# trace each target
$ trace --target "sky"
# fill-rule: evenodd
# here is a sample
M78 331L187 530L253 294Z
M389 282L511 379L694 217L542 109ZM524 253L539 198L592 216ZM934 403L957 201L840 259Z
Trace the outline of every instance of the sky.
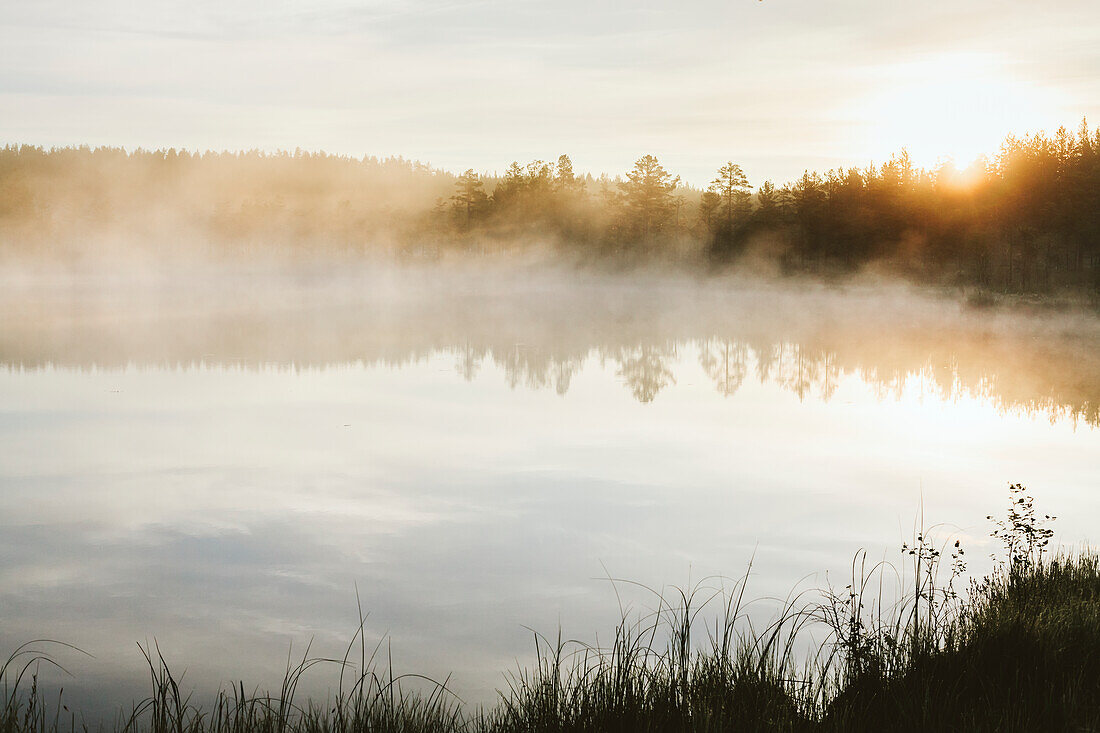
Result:
M567 152L581 172L618 174L649 152L690 183L705 184L725 160L741 163L751 182L792 180L805 170L881 162L904 146L925 166L948 154L963 165L981 152L993 153L1006 133L1079 126L1083 116L1100 123L1100 4L1093 0L928 0L902 3L877 0L553 0L142 0L0 0L0 143L206 149L307 149L354 155L401 155L453 170L500 171L513 160L552 159Z

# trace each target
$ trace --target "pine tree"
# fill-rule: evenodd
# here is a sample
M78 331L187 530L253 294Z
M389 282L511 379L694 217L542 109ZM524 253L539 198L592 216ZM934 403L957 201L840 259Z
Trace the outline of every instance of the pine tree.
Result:
M469 228L472 220L476 217L487 202L487 197L483 189L483 184L479 175L472 169L467 169L456 181L456 193L450 199L455 202L455 208L463 214L465 227Z
M633 227L643 240L647 240L662 229L675 211L673 193L680 181L678 176L673 176L660 164L655 156L646 155L636 161L634 168L627 175L627 181L618 183L623 195L623 202L628 216Z
M739 165L729 162L719 169L717 177L712 181L709 189L720 197L721 201L722 215L727 229L732 229L735 220L747 215L751 207L749 193L750 187L746 177Z

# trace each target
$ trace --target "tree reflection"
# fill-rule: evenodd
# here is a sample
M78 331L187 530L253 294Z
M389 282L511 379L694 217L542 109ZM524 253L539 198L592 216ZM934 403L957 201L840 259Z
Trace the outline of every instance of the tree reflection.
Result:
M555 392L562 397L566 394L570 386L572 378L581 366L581 362L565 360L556 363L556 372L554 377Z
M1100 321L1090 314L1037 316L975 313L933 304L880 315L883 300L845 296L793 295L780 314L765 315L755 297L723 294L680 301L666 293L595 288L570 285L569 298L534 298L526 291L498 296L423 295L380 307L332 305L290 310L269 307L261 294L248 307L206 306L171 290L153 295L138 290L151 303L141 318L134 318L124 298L46 298L26 289L13 295L0 288L0 306L24 317L0 319L0 369L123 369L132 366L159 368L322 368L338 365L407 367L442 355L465 381L503 374L511 388L550 389L564 396L593 356L606 366L639 402L648 403L677 382L681 350L696 354L700 372L719 394L732 398L744 392L751 374L761 383L781 387L801 400L834 398L847 376L862 380L879 399L897 399L912 386L943 401L968 396L1004 410L1023 410L1100 426Z
M481 361L484 356L484 350L472 348L468 341L463 348L458 354L456 360L455 370L462 376L465 381L470 382L475 378L480 367Z
M620 364L616 374L630 389L636 399L643 403L650 403L662 389L671 384L675 384L675 378L668 362L676 357L676 346L667 346L663 347L647 345L636 348L620 350L615 360Z
M707 340L700 348L700 364L709 377L715 381L718 392L727 397L736 393L743 383L747 372L748 348L745 344L723 340L715 342Z

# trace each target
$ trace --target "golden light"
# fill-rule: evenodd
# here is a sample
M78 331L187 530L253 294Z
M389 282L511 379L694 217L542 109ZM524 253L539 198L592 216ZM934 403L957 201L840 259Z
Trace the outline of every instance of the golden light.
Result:
M917 165L932 169L942 158L951 158L961 170L981 155L995 155L1005 135L1054 128L1067 121L1059 118L1060 101L1058 93L1013 77L996 57L980 54L948 54L883 68L875 73L875 90L858 101L852 113L863 132L859 145L877 163L905 147Z

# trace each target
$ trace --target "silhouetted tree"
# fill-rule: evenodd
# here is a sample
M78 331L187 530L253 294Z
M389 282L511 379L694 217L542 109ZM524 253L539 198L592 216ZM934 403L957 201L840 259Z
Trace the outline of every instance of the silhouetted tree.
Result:
M781 214L781 208L784 202L782 197L771 181L767 180L757 189L757 218L761 223L772 224L777 222Z
M661 231L673 215L675 208L673 193L679 183L679 177L669 174L653 155L646 155L636 161L633 169L627 173L627 180L619 184L628 218L634 232L644 240Z
M455 193L451 198L456 208L462 213L464 226L468 229L472 222L484 207L487 201L487 197L483 189L481 178L473 169L468 169L457 180L455 184Z
M721 214L725 227L732 230L735 221L747 215L751 210L748 180L739 165L729 162L720 168L716 177L711 183L709 190L718 195L720 200Z
M577 186L578 182L574 174L572 162L567 155L563 154L559 156L556 164L554 174L554 182L555 188L559 193L571 191Z

